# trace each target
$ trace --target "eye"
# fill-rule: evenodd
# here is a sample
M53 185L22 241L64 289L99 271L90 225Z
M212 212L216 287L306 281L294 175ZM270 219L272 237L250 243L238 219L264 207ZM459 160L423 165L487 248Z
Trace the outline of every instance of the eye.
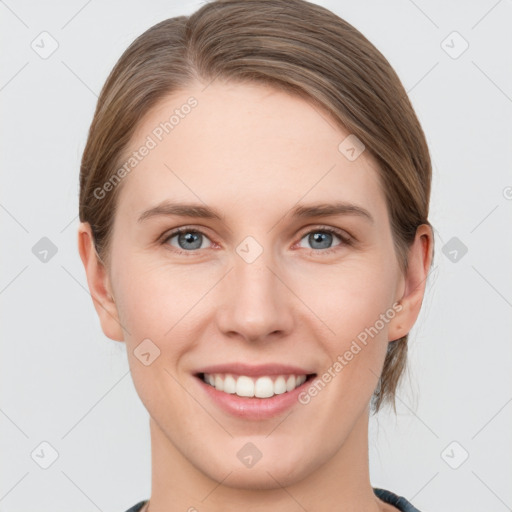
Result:
M304 247L303 240L312 245L311 252L318 254L327 254L332 252L338 250L340 246L352 245L352 239L344 231L329 227L320 227L309 231L303 234L299 243L299 247ZM193 255L197 250L211 247L212 243L205 233L200 230L193 228L182 227L174 230L163 238L161 245L171 245L177 254ZM339 243L332 247L333 240L337 238ZM205 241L210 244L205 245Z
M300 247L304 247L302 241L304 240L312 246L313 252L319 251L323 253L329 253L335 251L340 246L352 244L350 238L340 230L328 227L323 227L321 228L317 228L304 234L299 245ZM331 245L336 237L341 242L333 247Z
M168 244L176 248L178 253L192 252L199 249L203 249L210 246L205 247L203 243L205 240L209 240L205 233L196 229L182 228L178 228L172 232L162 240L162 244Z

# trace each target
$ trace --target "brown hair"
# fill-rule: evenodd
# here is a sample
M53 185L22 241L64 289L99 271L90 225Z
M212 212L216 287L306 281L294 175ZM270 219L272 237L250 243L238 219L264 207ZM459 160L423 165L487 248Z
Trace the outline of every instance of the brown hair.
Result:
M111 231L122 183L100 199L95 192L113 177L141 118L164 97L198 80L206 84L217 78L238 82L259 82L299 95L328 112L341 127L359 138L379 165L381 183L385 192L395 247L402 270L407 270L407 250L413 241L419 224L427 224L431 183L431 162L425 136L400 80L384 56L354 27L325 8L302 0L218 0L207 3L192 15L172 18L158 23L139 36L122 55L111 72L100 94L81 163L79 207L80 221L91 225L98 257L109 266ZM372 400L372 406L376 412L385 400L395 405L395 390L405 367L408 335L389 343L382 374Z

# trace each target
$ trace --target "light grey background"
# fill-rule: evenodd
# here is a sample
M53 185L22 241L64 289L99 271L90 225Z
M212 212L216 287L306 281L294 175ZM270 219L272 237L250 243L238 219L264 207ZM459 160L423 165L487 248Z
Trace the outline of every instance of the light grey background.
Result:
M194 11L201 2L72 0L67 2L0 0L0 33L2 48L0 71L2 185L0 191L0 214L3 246L0 270L0 299L2 311L0 426L1 436L0 511L122 511L150 495L150 462L148 416L137 396L129 374L124 345L104 337L89 294L76 243L79 163L97 96L112 66L132 40L146 29L165 18ZM320 1L362 31L390 61L404 83L426 134L434 164L431 219L436 229L436 253L422 312L410 340L409 372L398 394L398 416L385 410L370 421L371 482L409 498L423 512L471 512L512 510L512 369L512 280L511 263L512 177L511 173L512 107L512 1L399 1ZM38 243L46 236L58 249L43 262ZM51 38L39 35L45 30L59 43L56 51L44 60L39 53L51 49ZM47 470L40 467L51 462L53 449L59 456ZM460 56L465 41L470 45Z

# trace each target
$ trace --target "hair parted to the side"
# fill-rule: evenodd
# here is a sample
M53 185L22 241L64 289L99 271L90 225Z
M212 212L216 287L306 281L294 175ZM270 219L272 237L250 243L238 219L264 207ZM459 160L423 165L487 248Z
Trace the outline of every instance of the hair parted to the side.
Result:
M380 178L386 198L397 257L403 271L407 270L407 254L419 225L427 224L431 184L431 161L424 133L399 78L384 56L354 27L327 9L304 0L218 0L207 3L192 15L172 18L158 23L139 36L123 54L112 70L100 94L81 163L79 205L79 221L91 224L98 256L109 267L111 234L117 201L123 182L99 200L95 194L116 172L140 121L159 101L199 80L206 84L215 79L236 82L259 82L299 95L330 114L340 127L359 138L379 165ZM408 335L389 343L382 374L372 399L372 407L375 413L385 401L395 406L395 391L406 364Z

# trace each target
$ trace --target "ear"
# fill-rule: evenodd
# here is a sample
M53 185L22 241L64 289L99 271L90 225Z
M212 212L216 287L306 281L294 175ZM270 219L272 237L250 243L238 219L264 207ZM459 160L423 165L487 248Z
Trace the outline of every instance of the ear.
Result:
M90 224L82 222L79 226L78 231L78 247L81 259L84 266L87 277L88 285L95 309L99 317L102 329L105 335L109 338L116 341L124 341L124 336L122 327L120 323L117 308L113 297L111 285L107 270L97 254L94 244L94 238Z
M426 285L426 281L433 257L433 235L431 227L427 224L423 224L418 227L414 241L409 250L408 255L408 269L402 280L401 291L397 295L396 300L400 303L401 309L389 324L388 335L388 341L394 341L404 336L409 333L416 321L420 311L424 295Z

